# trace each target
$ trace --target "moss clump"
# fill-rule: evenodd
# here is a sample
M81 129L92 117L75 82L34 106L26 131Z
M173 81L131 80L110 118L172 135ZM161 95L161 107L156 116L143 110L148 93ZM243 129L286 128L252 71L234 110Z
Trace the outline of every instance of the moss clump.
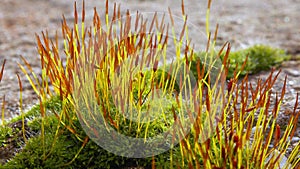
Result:
M40 136L32 138L26 145L21 153L20 153L12 160L7 163L4 167L7 168L87 168L118 168L121 166L126 164L126 159L114 155L106 151L91 141L88 142L83 150L77 157L75 161L71 165L67 165L76 155L80 149L82 144L72 133L66 130L61 131L57 138L55 137L56 125L49 125L46 130L45 135L45 140ZM49 121L58 122L54 119L48 118ZM43 152L43 148L45 149L46 155L44 156ZM44 145L42 149L41 144L44 140Z
M72 121L73 128L76 128L76 135L68 130L68 129L61 126L59 130L56 129L60 124L53 112L61 112L62 108L62 103L59 97L54 97L44 104L49 111L47 116L44 120L44 137L39 134L29 139L22 151L0 168L115 168L138 167L151 168L151 164L152 158L137 159L118 156L105 150L92 141L90 139L81 151L83 143L77 137L83 138L87 137L81 126L80 122L76 119ZM28 122L29 130L39 133L41 132L42 119L39 110L39 106L35 106L27 113L25 115ZM156 165L163 167L170 166L168 159L170 155L168 151L155 157ZM13 135L12 131L5 127L1 127L1 140L5 140L8 134ZM169 151L173 151L174 157L180 158L179 147ZM136 135L128 130L123 130L126 135ZM150 132L155 132L159 126L154 127L149 129Z
M230 65L229 65L227 78L232 78L234 75L234 71L236 70L240 70L248 55L248 59L244 68L240 73L240 77L244 76L248 73L250 74L254 74L260 72L260 71L269 70L273 67L277 67L284 61L288 60L292 57L291 56L286 54L286 53L283 49L275 48L269 46L263 45L255 45L253 46L245 49L232 52L230 52L229 57ZM224 55L223 53L220 58L223 59Z
M0 126L0 145L5 147L5 143L7 138L12 137L14 134L13 129L11 127L5 126Z

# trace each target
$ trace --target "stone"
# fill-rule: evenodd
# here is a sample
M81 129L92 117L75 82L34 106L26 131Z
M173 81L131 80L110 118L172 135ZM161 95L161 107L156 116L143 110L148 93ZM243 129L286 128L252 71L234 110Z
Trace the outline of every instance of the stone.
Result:
M298 137L293 137L291 140L291 142L299 142L300 140L300 138Z
M285 72L288 76L299 77L300 75L300 71L295 69L286 69Z

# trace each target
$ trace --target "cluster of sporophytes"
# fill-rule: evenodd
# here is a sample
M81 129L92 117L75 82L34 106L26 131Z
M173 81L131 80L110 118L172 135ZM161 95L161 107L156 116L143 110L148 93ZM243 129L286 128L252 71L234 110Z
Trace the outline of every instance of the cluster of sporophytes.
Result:
M105 22L101 21L98 12L94 9L93 25L85 28L85 10L83 6L80 23L75 3L74 24L71 28L63 18L62 29L64 51L60 52L58 36L54 39L50 39L46 32L37 37L38 51L40 55L42 73L40 78L35 74L28 62L24 60L26 67L20 65L41 102L23 117L30 119L27 126L40 134L29 139L22 151L6 164L5 167L22 168L45 167L43 168L60 167L120 168L139 166L158 168L272 168L278 167L296 130L299 114L296 110L298 100L284 132L276 121L285 92L285 81L281 92L277 93L275 105L271 105L272 88L278 76L271 73L265 82L258 80L255 87L248 82L248 77L244 71L253 70L247 61L240 62L240 57L251 58L251 49L245 53L230 54L230 44L226 43L218 53L213 50L217 34L212 38L207 29L208 45L206 52L196 54L191 46L188 36L187 17L182 4L182 18L184 22L180 35L176 35L174 29L174 17L169 9L170 24L166 24L164 18L159 18L155 13L150 23L138 13L133 16L127 11L124 17L115 3L113 14L109 15L108 1L106 1ZM284 167L295 167L299 160L299 143L290 154ZM123 140L114 140L118 132L127 138L135 138L145 141L127 142ZM171 63L167 62L167 53L170 43L175 47L173 54L175 58ZM154 150L144 149L129 152L125 149L134 150L142 145L152 145ZM280 51L273 64L278 64L282 55ZM207 15L209 15L211 1L208 1ZM119 146L112 144L119 141L126 145ZM239 75L246 76L238 84ZM255 55L255 62L262 58ZM105 130L112 134L105 136ZM152 144L151 138L156 138ZM227 77L231 78L226 84ZM106 149L117 154L109 153ZM49 81L54 89L50 88ZM104 145L109 142L113 145ZM274 56L267 53L268 57Z

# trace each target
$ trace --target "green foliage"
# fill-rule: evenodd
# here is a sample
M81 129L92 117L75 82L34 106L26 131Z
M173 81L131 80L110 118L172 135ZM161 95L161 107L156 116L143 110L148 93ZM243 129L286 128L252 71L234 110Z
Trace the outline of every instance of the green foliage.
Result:
M7 139L7 138L12 137L13 137L15 132L13 130L11 127L4 125L6 126L0 126L0 145L5 147L5 143Z
M230 52L229 56L229 60L230 64L228 68L228 73L227 78L231 78L234 77L234 71L236 70L240 70L248 55L248 58L246 64L244 68L240 73L240 77L244 76L248 73L250 74L254 74L260 72L260 71L269 70L273 67L278 67L283 61L291 59L290 58L290 56L286 54L286 53L283 49L275 48L269 46L263 45L254 45L254 46L244 49L236 51ZM221 54L221 59L225 58L224 57L224 53L222 56Z
M41 135L31 138L21 152L2 167L7 168L113 168L120 168L138 166L150 167L152 158L140 159L136 159L121 157L106 151L92 141L89 141L78 155L77 154L81 147L82 143L73 133L65 129L60 130L58 136L56 133L56 129L59 124L57 118L53 115L49 115L45 123L45 144L42 148L41 143L43 139ZM157 166L168 166L171 164L168 160L169 152L160 155L155 158L157 162ZM40 129L40 117L35 117L30 124L31 128ZM85 137L85 134L78 120L73 123L78 129L80 137ZM54 99L48 106L60 104L60 100ZM171 151L177 152L177 157L180 156L178 148ZM47 153L46 158L43 158L43 148ZM9 131L0 132L6 135L12 133ZM71 164L67 164L76 156L77 156L75 160ZM155 129L148 129L152 132L155 132Z

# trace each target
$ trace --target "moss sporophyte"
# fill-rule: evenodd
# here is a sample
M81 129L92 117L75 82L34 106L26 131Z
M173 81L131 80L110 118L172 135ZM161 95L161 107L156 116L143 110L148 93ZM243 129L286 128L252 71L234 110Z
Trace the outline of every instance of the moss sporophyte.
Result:
M219 52L215 48L218 25L213 37L209 29L209 18L211 1L208 1L207 16L207 48L202 51L196 51L188 36L188 28L193 27L188 21L182 0L182 17L174 17L170 9L164 14L153 12L150 18L144 18L144 14L139 12L122 14L120 7L115 3L113 11L109 11L109 2L106 1L105 18L103 22L95 7L92 26L85 26L85 9L83 0L80 22L75 1L73 26L68 25L64 17L62 24L62 33L64 48L64 56L59 50L59 41L58 34L53 41L46 32L36 36L41 65L41 77L37 76L28 62L24 59L25 66L18 64L40 98L40 104L24 115L22 119L29 118L28 126L39 134L28 140L21 151L3 166L9 168L122 168L139 166L157 168L273 168L278 167L295 132L299 114L295 109L283 134L276 121L285 92L286 80L273 108L270 102L271 89L278 76L272 72L265 81L258 80L256 88L249 83L247 73L254 73L268 66L276 66L288 57L282 50L260 45L236 52L230 52L230 43L225 43ZM295 167L299 160L298 155L299 143L288 157L285 167ZM182 25L178 26L177 20L181 20ZM54 90L50 89L49 81Z

